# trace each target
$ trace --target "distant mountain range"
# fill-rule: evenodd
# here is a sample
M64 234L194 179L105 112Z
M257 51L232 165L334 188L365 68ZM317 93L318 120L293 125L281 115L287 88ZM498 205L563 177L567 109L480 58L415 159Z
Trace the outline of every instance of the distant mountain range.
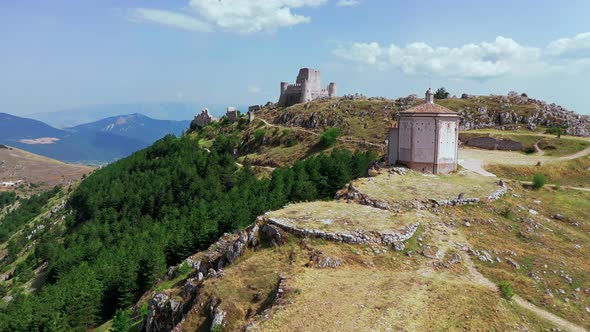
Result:
M34 153L63 161L70 162L92 164L103 164L111 162L126 156L149 145L167 134L179 135L189 127L190 121L156 120L141 114L135 114L112 117L89 123L80 125L65 129L57 129L41 121L0 113L0 144L12 146Z
M210 110L212 114L218 116L224 114L227 106L233 106L237 108L246 110L248 106L240 105L220 105L196 103L168 102L163 102L159 103L138 103L97 105L67 109L53 112L35 113L26 115L26 117L38 120L57 128L67 128L122 114L131 114L136 113L145 115L154 119L173 120L182 120L191 119L203 109L206 107Z

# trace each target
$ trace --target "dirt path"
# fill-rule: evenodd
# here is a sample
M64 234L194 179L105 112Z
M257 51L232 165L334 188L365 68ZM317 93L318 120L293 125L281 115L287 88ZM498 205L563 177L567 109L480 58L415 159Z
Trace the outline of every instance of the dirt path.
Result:
M564 186L560 185L559 187L564 189L568 189L581 191L585 191L590 192L590 188L579 187L571 186ZM514 180L522 184L525 184L532 185L532 182L530 181L520 181ZM557 187L557 185L553 184L546 184L546 186L553 187Z
M484 167L487 164L527 165L534 165L538 162L545 163L564 161L579 158L590 154L590 147L570 155L557 157L545 156L544 154L538 153L527 155L515 152L492 150L485 150L466 147L462 147L459 151L459 164L463 167L484 176L496 176L485 170Z
M558 327L565 330L575 332L587 332L588 330L553 314L541 308L534 305L517 295L513 295L512 301L523 308L528 310L540 317L552 323ZM497 291L497 288L495 284L480 273L474 266L473 262L468 254L464 254L464 261L469 272L472 276L475 282L481 285Z
M590 147L573 154L556 158L558 160L570 160L585 156L590 154Z
M540 141L536 141L534 145L534 147L536 151L536 153L542 156L545 155L545 151L540 148L538 144L539 144Z

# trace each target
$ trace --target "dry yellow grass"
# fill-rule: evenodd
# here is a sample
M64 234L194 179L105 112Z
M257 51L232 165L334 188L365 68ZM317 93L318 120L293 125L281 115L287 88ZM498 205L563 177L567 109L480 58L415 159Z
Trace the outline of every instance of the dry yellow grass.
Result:
M397 203L407 201L436 199L434 200L446 200L455 199L460 193L464 193L465 197L476 198L484 198L499 189L496 179L481 176L475 173L468 171L461 171L456 174L446 175L432 175L415 172L410 172L406 175L402 176L387 173L383 173L375 177L363 178L357 180L353 182L354 187L362 193L367 195L374 199L381 200L390 203Z
M84 174L88 174L94 170L94 168L86 166L65 163L18 149L13 148L9 149L0 149L0 160L5 161L0 167L0 181L9 181L22 180L26 183L41 184L38 190L45 190L53 187L56 185L64 185L72 181L79 180Z
M538 327L538 322L523 320L494 292L482 286L467 283L445 274L421 275L415 271L405 272L371 269L342 268L337 270L306 270L303 274L296 276L290 286L300 290L300 294L295 294L290 297L291 303L275 312L272 319L261 324L253 331L441 331L464 330L494 330L503 331L516 329L520 324L527 324L529 328Z
M586 309L590 304L590 263L588 259L590 252L590 193L579 191L554 191L550 190L530 191L522 189L517 185L514 191L517 197L509 196L490 205L448 209L449 220L467 220L472 225L463 229L467 239L474 249L487 250L501 259L501 263L491 263L475 261L482 274L494 281L508 280L514 285L516 293L532 303L570 321L590 329L590 317ZM566 218L561 222L550 217L558 213ZM518 270L506 262L510 259L520 265Z
M280 210L270 212L266 217L279 220L282 223L290 224L299 228L314 229L330 232L352 232L358 230L383 233L400 230L404 229L408 225L429 220L433 218L429 212L425 211L412 211L398 214L389 211L368 206L340 201L320 201L304 203L292 204Z

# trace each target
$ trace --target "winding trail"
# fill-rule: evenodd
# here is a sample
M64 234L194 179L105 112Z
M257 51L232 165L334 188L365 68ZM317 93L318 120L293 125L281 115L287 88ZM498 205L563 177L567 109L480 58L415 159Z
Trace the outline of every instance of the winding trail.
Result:
M557 157L546 156L543 151L539 149L542 153L537 153L530 155L526 155L515 152L492 150L485 150L466 147L462 147L459 151L459 165L467 169L484 176L495 177L496 175L485 170L484 165L489 164L526 165L535 165L537 162L548 163L571 160L590 155L590 147L569 155Z
M566 320L547 311L529 302L517 295L513 295L512 301L523 308L532 312L536 315L552 323L558 327L565 330L575 332L587 332L588 330L578 325ZM490 280L481 274L474 266L473 262L468 254L464 255L464 261L469 272L472 276L474 281L479 284L494 290L494 291L498 291L497 286Z

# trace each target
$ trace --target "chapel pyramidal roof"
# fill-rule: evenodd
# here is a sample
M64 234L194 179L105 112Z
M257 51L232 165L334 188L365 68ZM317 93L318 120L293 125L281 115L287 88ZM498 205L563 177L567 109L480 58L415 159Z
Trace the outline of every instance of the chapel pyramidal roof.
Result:
M400 112L401 113L405 114L410 113L441 113L452 114L456 114L458 113L447 108L437 104L433 103L424 103Z
M457 115L457 113L447 108L440 105L434 103L434 94L430 88L425 92L425 103L412 107L399 113L406 114L422 113L433 114L453 114Z

